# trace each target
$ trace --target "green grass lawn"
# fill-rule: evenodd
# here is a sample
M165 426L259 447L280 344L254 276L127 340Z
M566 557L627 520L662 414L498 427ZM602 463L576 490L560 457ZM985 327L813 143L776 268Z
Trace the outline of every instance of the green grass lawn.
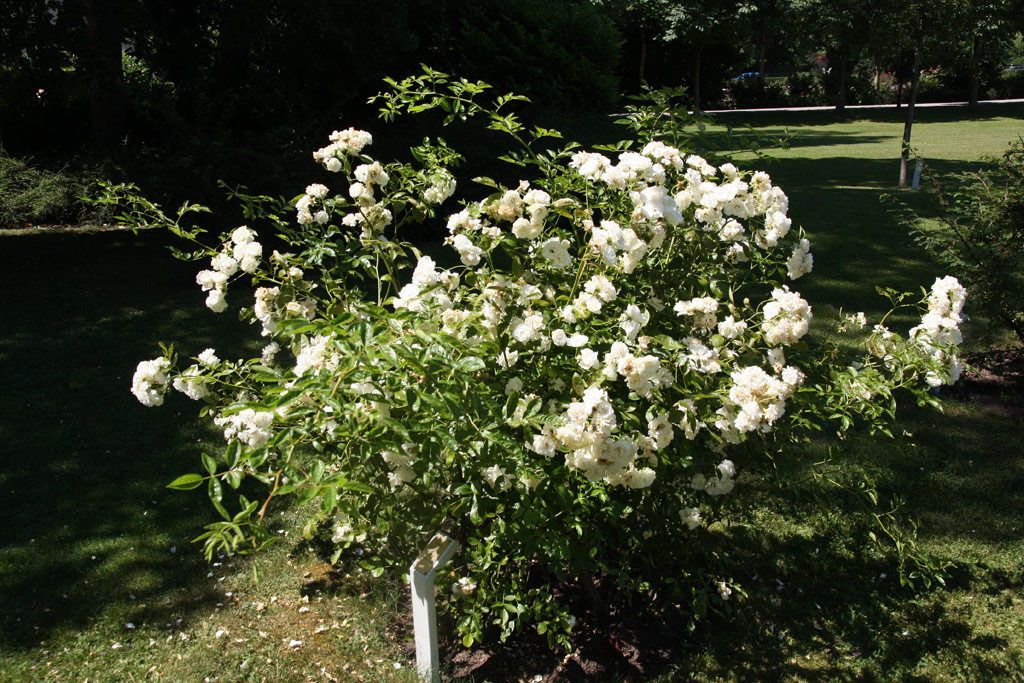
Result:
M164 485L183 472L194 471L203 448L220 448L221 436L197 425L196 405L176 394L161 408L143 409L128 392L135 364L160 354L156 341L179 342L186 357L213 345L223 358L244 353L253 331L230 316L214 316L204 308L192 266L175 262L157 241L122 232L0 235L0 379L0 521L0 680L22 681L220 680L227 681L412 680L401 588L336 574L290 536L261 557L221 557L209 566L191 541L214 515L202 492L170 492ZM949 400L944 415L906 409L898 426L915 438L844 444L834 472L846 480L872 475L884 493L904 496L906 513L920 522L919 543L930 555L953 563L948 587L917 594L899 587L892 557L873 548L856 501L806 480L782 497L763 482L748 483L755 505L749 521L727 530L739 540L735 577L748 591L731 618L711 617L693 634L678 633L682 646L661 680L1019 680L1024 674L1024 510L1019 398L1005 395L998 405L976 400ZM792 144L767 169L791 197L791 214L811 237L816 269L798 284L815 306L830 302L850 310L882 311L874 284L914 290L943 274L892 221L878 195L895 191L901 123L895 111L870 111L836 121L832 112L722 115L776 133L789 129ZM940 173L967 168L981 154L999 154L1024 128L1024 106L991 105L973 109L919 109L913 145ZM542 662L518 661L518 670L529 681ZM923 193L897 192L923 207ZM279 509L283 530L292 512Z
M13 681L232 680L326 680L320 668L344 678L343 666L357 667L364 681L397 674L393 664L407 664L396 628L395 595L357 583L303 603L302 587L325 572L322 561L286 541L259 558L220 558L209 566L192 540L215 515L202 491L170 491L164 486L183 472L194 470L201 451L222 448L222 436L197 425L197 405L177 394L159 408L144 409L129 392L136 362L161 355L157 341L188 342L178 353L192 356L213 345L224 358L241 354L252 331L231 315L217 316L204 309L193 266L176 262L162 246L124 232L0 236L0 288L5 294L0 352L0 452L0 680Z
M753 167L764 167L789 195L793 222L807 231L815 261L814 273L799 282L799 289L814 302L830 302L845 308L879 314L885 312L887 301L873 293L875 284L915 292L944 273L894 220L879 196L887 192L925 212L933 210L926 189L930 180L922 176L920 191L898 190L899 162L905 110L888 109L850 110L838 120L834 111L730 113L717 115L719 126L711 129L713 142L722 125L751 126L763 134L788 137L790 149L773 149L769 153L776 160L766 166L759 159L750 162ZM1024 135L1024 104L987 105L971 109L964 107L916 108L911 144L936 176L967 170L978 165L981 156L1000 156L1018 136Z

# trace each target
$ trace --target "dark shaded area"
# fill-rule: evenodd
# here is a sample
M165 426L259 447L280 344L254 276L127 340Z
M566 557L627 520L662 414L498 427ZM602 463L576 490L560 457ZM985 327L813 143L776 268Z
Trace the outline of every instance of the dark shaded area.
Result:
M498 93L514 90L531 98L534 111L608 111L618 99L618 31L609 19L588 2L577 0L504 2L455 0L422 3L403 0L318 0L298 6L281 0L238 2L234 0L69 0L60 4L11 2L11 25L0 33L6 45L0 48L0 144L10 155L31 156L48 168L91 161L101 177L135 181L154 198L177 203L186 198L210 204L218 179L273 194L281 193L308 169L309 152L324 145L330 131L351 126L371 130L378 125L376 108L366 100L384 88L383 77L402 78L419 72L421 63L471 79L491 82Z
M6 647L36 647L51 630L84 626L110 603L135 604L128 621L159 623L185 617L202 602L216 601L216 592L198 583L209 567L190 541L212 515L203 491L177 492L164 487L183 472L198 469L197 439L209 433L197 430L194 418L199 406L180 396L171 396L163 407L146 409L129 393L136 362L161 354L154 338L170 342L186 336L197 346L178 350L186 358L214 345L224 357L238 352L239 321L215 316L202 308L202 295L194 284L194 266L173 260L158 241L121 231L96 234L48 234L5 236L0 254L0 288L9 293L1 307L3 333L0 337L0 374L5 384L0 396L0 519L0 644Z
M455 681L541 680L552 683L600 680L645 681L661 675L667 680L707 680L709 662L715 677L745 678L749 680L863 680L852 672L855 660L864 660L867 680L889 672L911 670L930 654L962 660L965 669L984 672L995 680L1014 675L1014 669L990 660L989 653L999 651L1007 645L1002 638L977 633L966 621L944 608L939 597L917 601L899 585L889 563L864 557L851 557L850 549L832 544L829 536L769 538L747 529L737 534L737 545L743 549L735 559L748 597L737 599L730 616L717 615L701 622L695 632L687 631L685 616L668 609L644 612L637 608L615 612L603 618L584 611L573 635L571 653L551 651L540 637L527 633L502 644L465 649L458 643L450 643L441 651ZM964 565L954 568L954 585L990 584L1001 596L1024 588L1024 576L1005 576L983 565Z

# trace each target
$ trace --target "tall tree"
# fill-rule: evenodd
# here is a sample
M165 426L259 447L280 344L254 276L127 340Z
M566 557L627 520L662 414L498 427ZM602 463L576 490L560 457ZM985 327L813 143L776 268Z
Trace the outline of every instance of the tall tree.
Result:
M710 49L738 51L744 19L751 7L748 0L591 0L594 4L607 8L617 9L616 18L627 25L629 29L639 35L640 47L639 72L641 81L646 79L646 68L649 45L658 44L681 50L688 58L691 104L698 111L702 106L702 79L707 53Z
M90 141L94 147L104 149L113 146L121 136L125 121L125 95L122 51L125 37L123 21L128 10L127 3L120 0L83 0L82 8L86 39L80 53L80 61L89 95Z
M820 45L826 49L830 67L837 81L836 108L838 112L844 111L847 103L847 76L867 42L871 27L878 18L881 3L874 0L793 0L794 12L799 18L805 35L816 36Z
M967 82L969 105L978 104L981 81L986 71L997 73L1004 67L1003 59L1008 53L1015 25L1019 26L1024 19L1024 3L1001 0L957 0L947 4L954 15L951 23L957 27L957 31L947 32L947 39L941 43L953 49L944 51L949 59L946 66L961 72Z
M921 70L925 57L925 45L928 38L941 41L949 39L950 32L957 34L961 28L949 19L955 16L955 4L960 0L910 0L902 4L894 14L894 25L902 38L903 44L913 49L913 64L911 74L911 86L907 104L900 158L899 187L906 188L911 182L910 163L909 165L911 134L914 119L914 111L919 87Z
M702 92L701 87L702 63L706 50L720 46L724 47L735 41L740 27L752 7L744 0L678 0L666 2L665 17L667 28L663 39L673 42L678 42L689 47L692 60L692 102L695 110L702 110Z
M792 4L792 0L750 0L748 18L755 47L759 87L764 93L767 67L767 55L768 49L779 28L786 22Z
M111 144L118 136L123 118L123 80L121 68L122 19L128 0L0 0L0 15L5 19L0 25L0 65L8 83L12 84L16 91L6 93L5 98L20 110L31 111L38 102L57 102L85 101L87 105L90 140L96 147ZM69 72L78 75L77 79L68 78Z

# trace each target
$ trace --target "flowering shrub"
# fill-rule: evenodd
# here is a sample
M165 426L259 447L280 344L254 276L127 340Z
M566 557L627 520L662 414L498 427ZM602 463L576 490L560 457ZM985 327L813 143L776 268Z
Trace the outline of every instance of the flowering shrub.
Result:
M728 537L719 531L748 475L792 454L792 446L820 430L885 429L901 387L929 403L928 384L956 379L955 333L964 292L950 277L936 282L925 321L905 338L880 325L867 335L865 315L838 316L837 332L859 332L859 351L811 342L812 306L793 287L814 265L808 240L789 220L787 195L766 173L713 164L678 147L680 118L640 107L627 116L641 139L588 151L574 144L538 152L555 131L525 128L507 109L512 95L481 104L487 87L428 71L377 96L386 118L433 108L455 118L480 115L518 145L507 157L528 178L509 188L483 177L455 204L457 154L438 140L414 148L412 163L384 163L365 155L373 140L367 131L336 131L313 159L339 180L335 192L316 182L289 204L294 218L264 209L268 229L240 226L214 245L130 193L130 218L135 224L162 225L201 246L187 257L209 261L196 278L211 311L225 311L240 279L258 285L245 313L267 343L258 359L221 361L211 348L185 363L171 353L139 364L132 390L144 405L159 405L170 386L193 398L224 432L225 452L201 457L206 472L181 476L172 487L206 487L222 518L203 534L209 552L259 546L271 540L261 522L272 499L290 494L301 504L317 501L304 532L335 545L334 561L349 558L372 572L403 572L432 533L443 528L461 541L446 603L467 646L485 635L487 614L502 637L530 625L557 643L575 622L557 586L580 580L596 599L595 575L624 597L658 594L686 604L696 620L740 589L716 558L728 553ZM454 266L446 268L402 239L410 225L445 220ZM236 493L245 478L263 482L267 491L258 501ZM260 245L275 231L284 242L279 250ZM253 211L267 203L243 197Z

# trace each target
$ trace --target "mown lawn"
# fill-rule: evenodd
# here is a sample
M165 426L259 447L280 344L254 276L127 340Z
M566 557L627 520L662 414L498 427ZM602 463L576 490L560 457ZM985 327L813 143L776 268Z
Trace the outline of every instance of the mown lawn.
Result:
M747 125L766 135L788 138L790 148L769 150L775 161L764 167L789 195L793 222L807 230L815 260L814 274L799 283L801 291L813 299L867 312L884 313L886 301L874 294L874 285L883 285L903 291L916 291L931 284L942 273L911 237L895 223L880 195L890 193L925 213L935 211L927 191L931 180L924 174L919 191L897 189L904 110L886 109L848 110L848 115L838 120L833 111L791 112L719 113L718 126L711 129L713 142L725 123L738 128ZM916 107L911 144L935 177L976 167L983 156L1000 156L1018 136L1024 135L1024 104L983 104L974 109L963 107Z
M158 341L181 341L184 356L214 345L222 358L244 353L252 331L235 319L206 312L190 265L175 262L153 236L82 232L0 235L0 379L0 521L0 678L13 681L232 680L412 680L401 588L334 573L290 536L264 556L219 558L209 566L191 540L213 516L201 493L167 491L164 484L194 467L203 448L219 448L221 436L197 425L195 404L176 394L161 408L143 409L128 392L136 362L159 355ZM1024 500L1024 459L1018 436L1022 412L1017 394L996 391L994 398L953 392L942 415L910 409L902 413L896 441L843 443L831 474L850 482L871 475L884 493L904 496L904 513L920 521L919 544L931 556L952 563L948 587L915 593L899 587L892 556L874 548L858 500L803 477L792 492L781 497L763 483L751 482L755 504L750 521L730 529L739 542L735 576L749 592L731 618L711 617L693 634L680 632L673 660L659 665L664 680L1015 680L1024 675ZM798 283L810 301L878 314L884 304L874 285L916 290L943 274L892 220L878 195L895 191L901 122L895 111L871 111L836 122L831 112L722 115L773 133L791 132L790 144L767 169L791 197L791 214L811 238L816 271ZM976 109L919 109L913 143L939 173L966 168L981 154L999 154L1024 128L1024 105L989 105ZM528 679L555 668L519 658L508 666ZM923 207L927 197L901 190L897 194ZM979 323L969 344L982 351ZM610 678L627 679L628 668Z
M177 263L156 239L120 232L0 236L0 287L5 293L0 351L0 450L3 458L0 489L0 681L245 680L327 680L321 669L344 680L346 666L367 681L408 673L403 636L398 634L394 592L337 577L344 588L325 594L308 589L327 571L313 553L297 549L289 538L258 559L221 557L209 566L192 540L214 516L202 491L169 491L164 485L193 468L201 451L222 448L223 437L198 425L197 406L178 394L160 408L144 409L129 392L136 362L161 354L157 341L188 343L177 350L191 356L212 345L224 358L242 354L252 331L231 315L215 316L203 307L192 264Z

